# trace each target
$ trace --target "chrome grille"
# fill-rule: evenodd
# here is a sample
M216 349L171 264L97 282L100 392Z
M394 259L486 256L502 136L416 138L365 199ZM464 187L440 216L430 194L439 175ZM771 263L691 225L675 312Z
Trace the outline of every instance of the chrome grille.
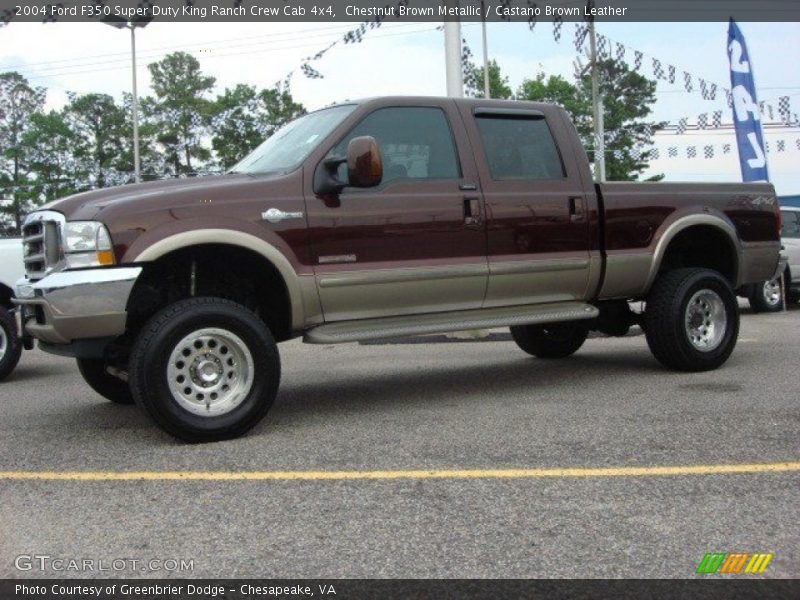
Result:
M62 260L61 243L60 237L63 218L59 213L32 213L22 226L23 244L23 257L27 278L33 281L40 279L59 266Z

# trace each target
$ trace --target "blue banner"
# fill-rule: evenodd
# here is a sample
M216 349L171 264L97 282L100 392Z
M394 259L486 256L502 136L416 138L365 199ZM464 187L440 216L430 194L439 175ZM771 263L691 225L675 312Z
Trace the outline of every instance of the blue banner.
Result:
M734 120L743 182L768 181L768 174L764 142L760 119L760 112L755 89L752 64L743 35L732 18L729 23L727 53L729 58Z

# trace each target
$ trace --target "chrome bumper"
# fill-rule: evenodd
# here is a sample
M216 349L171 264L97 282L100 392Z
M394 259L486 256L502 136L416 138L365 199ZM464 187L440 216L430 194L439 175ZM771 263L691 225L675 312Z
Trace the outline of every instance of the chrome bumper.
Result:
M50 344L68 344L75 340L116 336L125 332L127 314L126 309L129 296L136 280L142 271L141 267L103 268L57 272L32 283L25 278L17 282L13 302L19 306L20 321L25 332L37 339Z

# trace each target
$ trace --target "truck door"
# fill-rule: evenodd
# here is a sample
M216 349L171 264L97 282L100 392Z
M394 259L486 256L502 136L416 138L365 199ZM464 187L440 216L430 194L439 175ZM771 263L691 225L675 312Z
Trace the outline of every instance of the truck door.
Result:
M457 109L452 101L415 100L408 105L360 107L360 120L327 152L327 156L344 156L350 139L368 134L376 139L383 161L383 179L379 187L364 189L346 187L335 200L314 195L307 175L306 194L312 259L325 321L334 321L453 310L480 308L485 295L488 277L484 212L475 166L463 128L459 126ZM339 171L340 180L346 181L346 166Z
M488 246L489 278L485 307L581 300L588 298L590 283L599 275L600 261L596 258L590 260L590 213L596 218L594 199L587 196L576 157L559 149L569 147L569 134L559 112L547 113L527 108L510 108L487 102L488 107L465 103L460 105L469 136L476 149L476 160L486 205Z

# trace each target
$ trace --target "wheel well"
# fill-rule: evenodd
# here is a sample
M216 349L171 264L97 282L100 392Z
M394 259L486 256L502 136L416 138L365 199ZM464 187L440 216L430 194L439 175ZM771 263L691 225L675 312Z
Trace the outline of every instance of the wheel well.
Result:
M12 289L4 284L0 283L0 306L10 309L13 308L13 304L11 303L11 299L14 295Z
M175 301L195 296L214 296L234 301L252 310L267 324L277 342L291 337L291 306L285 282L276 268L269 260L246 248L224 244L205 244L176 250L144 265L144 270L137 280L128 302L128 332L135 332L157 311Z
M697 267L712 269L722 274L732 285L736 284L738 265L738 257L734 246L728 235L720 229L711 225L695 225L687 228L679 232L669 243L659 268L659 274L680 268Z

